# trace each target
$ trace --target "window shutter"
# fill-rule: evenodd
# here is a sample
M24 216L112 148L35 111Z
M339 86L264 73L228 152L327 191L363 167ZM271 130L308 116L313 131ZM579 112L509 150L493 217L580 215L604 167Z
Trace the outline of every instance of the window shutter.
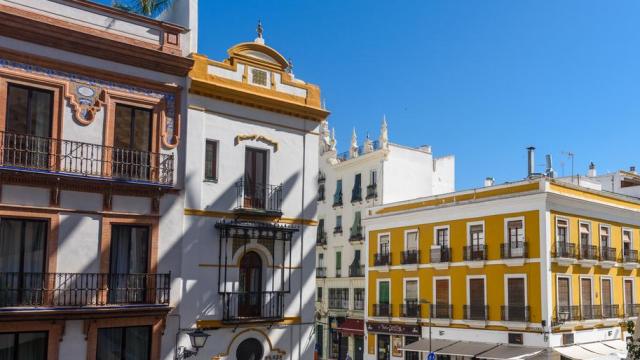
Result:
M408 232L406 236L407 236L407 249L405 250L417 250L418 248L418 243L417 245L418 239L418 233L416 232Z
M569 306L570 304L569 287L569 279L565 278L558 278L557 281L558 304L560 306Z
M418 291L417 287L418 283L416 280L410 280L405 283L405 296L406 300L417 300L418 296Z
M448 304L449 302L449 281L446 279L439 279L437 280L436 281L436 304Z

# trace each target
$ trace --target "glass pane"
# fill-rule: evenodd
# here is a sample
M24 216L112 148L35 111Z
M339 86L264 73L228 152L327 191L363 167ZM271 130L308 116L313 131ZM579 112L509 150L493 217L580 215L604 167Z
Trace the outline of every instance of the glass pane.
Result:
M144 151L151 151L151 111L143 109L134 109L134 142L132 147L137 150Z
M129 268L129 272L132 273L142 274L147 272L148 258L148 228L142 227L131 227L131 241L129 261L130 261Z
M26 221L25 225L24 244L24 261L23 268L25 273L39 273L44 271L45 242L46 238L46 223L39 221Z
M408 300L416 300L418 297L417 290L417 285L418 285L417 281L413 280L405 282L405 298Z
M148 360L149 358L150 340L151 342L150 335L151 331L150 327L144 326L142 327L130 327L126 328L125 333L126 340L125 355L123 359L128 360Z
M216 165L217 158L216 150L217 144L212 141L207 141L206 145L205 158L205 177L211 179L216 179L216 170L217 166Z
M132 144L131 145L131 141L132 109L129 107L117 104L115 114L114 137L114 147L123 148L130 148Z
M409 232L411 233L407 233L407 250L417 250L417 232Z
M14 346L15 342L15 334L11 333L4 333L0 335L0 360L14 360L15 354L15 350Z
M21 221L6 219L0 219L0 272L18 272L20 268L20 262L21 254L20 256L21 225Z
M121 353L123 337L123 333L122 328L100 328L98 331L98 336L96 356L96 360L122 360L122 353Z
M47 344L47 332L35 332L33 333L22 333L18 334L18 355L17 360L46 360Z
M27 134L28 129L27 125L28 107L28 89L11 85L8 87L7 108L6 131L21 134Z
M51 123L52 118L51 114L52 108L52 93L47 91L37 90L33 89L32 92L30 102L30 134L42 137L50 137Z

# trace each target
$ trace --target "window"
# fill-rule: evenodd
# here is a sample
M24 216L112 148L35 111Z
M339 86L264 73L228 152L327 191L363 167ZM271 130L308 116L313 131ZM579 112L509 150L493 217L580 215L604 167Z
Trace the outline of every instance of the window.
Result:
M515 321L524 322L528 321L528 315L526 309L526 302L525 277L509 277L507 280L507 306L504 313L504 320L509 321Z
M379 235L378 248L378 250L380 254L389 254L390 250L389 245L389 234Z
M558 243L566 244L569 241L568 236L568 221L564 219L557 219L557 234L556 239Z
M324 255L323 253L319 253L318 256L318 267L324 267Z
M144 226L114 225L112 228L111 249L110 253L109 300L110 304L120 304L144 302L145 298L146 277L145 275L148 271L149 233L148 227Z
M557 280L557 285L558 307L567 307L571 305L570 298L570 278L564 277L559 277Z
M630 305L634 304L634 295L633 297L634 291L633 280L629 279L624 279L624 300L626 305ZM629 313L631 312L626 312Z
M218 179L217 168L218 145L218 141L208 140L206 141L205 158L205 179L214 181Z
M511 246L516 248L520 246L524 241L524 225L522 220L512 220L507 222L508 242Z
M610 241L610 228L607 226L601 226L600 229L600 243L602 248L606 248L609 247Z
M351 230L351 238L361 239L362 235L361 216L361 211L356 211L354 215L354 221Z
M336 181L336 190L334 196L334 202L333 206L340 206L343 204L342 185L342 180L340 179Z
M581 247L589 246L590 242L590 225L587 223L580 223L580 241Z
M48 332L22 332L20 333L0 333L0 359L5 360L45 360L47 357Z
M580 278L581 290L581 303L582 307L581 311L584 319L593 319L596 314L594 314L592 304L593 306L592 289L592 282L590 278Z
M378 285L379 286L378 291L378 303L381 304L389 304L390 302L390 294L389 296L390 285L389 281L380 281Z
M121 104L117 104L115 111L114 138L113 163L112 165L113 175L137 179L149 179L150 175L150 157L152 133L152 110L141 108Z
M418 280L406 280L405 283L405 303L417 303L418 297Z
M622 236L623 250L623 254L628 254L630 250L632 250L633 246L632 245L632 231L628 229L623 229Z
M449 228L447 227L442 227L440 228L436 228L436 245L443 247L448 247L449 239Z
M317 290L317 302L322 302L323 296L323 289L322 287L318 287Z
M468 288L469 300L467 314L467 319L474 320L486 320L485 301L485 283L484 278L468 278Z
M96 356L96 360L126 360L130 359L143 360L149 360L150 356L151 338L151 326L137 326L135 327L125 327L103 328L98 329L98 335Z
M341 251L336 251L336 261L335 265L336 277L341 277L341 271L342 255Z
M354 184L352 191L352 195L351 202L361 201L362 199L361 177L361 176L360 172L359 173L355 175Z
M434 280L435 284L435 306L434 317L437 318L445 318L445 319L450 317L449 306L449 279L440 278Z
M479 224L480 225L471 225L469 229L470 229L470 244L473 246L479 246L484 244L484 232L483 225Z
M348 309L349 292L349 288L329 288L329 308L334 309Z
M247 148L245 151L244 195L244 207L251 209L264 209L266 205L267 175L267 158L268 154L266 150Z
M410 231L405 233L405 250L410 251L417 251L418 249L418 232L416 231Z
M2 294L0 298L0 306L16 306L24 304L37 305L43 301L43 288L46 259L46 242L48 225L46 221L0 218L0 272L3 273Z
M370 185L375 186L377 185L377 170L371 170L370 173L370 177L369 181Z
M610 318L617 317L617 305L615 311L612 307L612 280L609 278L601 278L601 300L603 315L604 318Z
M364 310L365 294L365 289L363 288L354 288L354 310Z
M334 229L334 233L341 233L342 231L342 216L340 215L336 215L336 224Z
M268 82L267 78L268 74L267 72L259 69L252 68L251 71L251 83L263 86L267 86Z

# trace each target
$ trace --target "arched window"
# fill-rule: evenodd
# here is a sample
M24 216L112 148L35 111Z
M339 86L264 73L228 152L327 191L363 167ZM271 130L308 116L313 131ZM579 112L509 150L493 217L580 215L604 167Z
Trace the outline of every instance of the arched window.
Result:
M260 257L256 252L250 251L245 254L240 261L239 278L239 288L238 317L253 317L260 316L261 312L262 296L262 261Z
M261 343L257 339L253 338L248 338L240 343L236 351L236 360L261 360L263 356L263 347Z

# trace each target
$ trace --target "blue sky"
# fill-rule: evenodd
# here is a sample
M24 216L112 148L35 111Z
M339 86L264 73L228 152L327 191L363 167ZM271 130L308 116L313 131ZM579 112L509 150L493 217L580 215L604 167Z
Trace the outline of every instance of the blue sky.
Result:
M257 19L262 19L267 44L293 60L295 76L320 85L331 115L329 124L336 128L340 150L345 150L354 125L361 141L367 132L377 137L381 116L387 114L392 142L413 146L431 144L436 155L455 154L458 189L480 186L485 176L493 176L499 182L521 179L526 175L526 146L536 145L538 170L543 170L544 154L553 153L556 171L570 175L571 163L563 152L575 152L575 170L584 173L590 161L594 161L600 173L640 163L638 144L640 133L640 29L638 25L640 1L607 1L567 0L563 1L521 0L337 1L267 1L263 0L223 1L200 0L200 52L214 59L224 59L227 49L236 43L254 39Z

